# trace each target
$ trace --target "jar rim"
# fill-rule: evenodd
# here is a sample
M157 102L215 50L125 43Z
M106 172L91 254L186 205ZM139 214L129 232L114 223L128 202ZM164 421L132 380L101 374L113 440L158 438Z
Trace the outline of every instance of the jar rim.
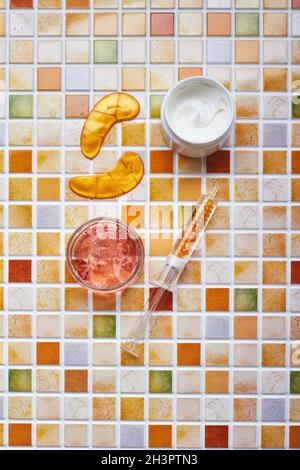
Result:
M194 77L189 77L174 84L168 91L163 100L161 110L161 118L165 127L167 127L168 131L172 136L173 140L177 141L179 145L184 145L195 149L200 148L206 148L206 147L217 143L221 141L230 129L234 120L235 113L234 108L234 100L232 94L225 88L223 84L216 80L208 77L196 76ZM181 86L187 83L191 83L193 82L201 82L210 83L221 90L227 97L230 104L230 117L226 126L221 130L217 136L212 139L203 142L192 142L183 138L177 134L173 127L168 118L168 105L171 95Z

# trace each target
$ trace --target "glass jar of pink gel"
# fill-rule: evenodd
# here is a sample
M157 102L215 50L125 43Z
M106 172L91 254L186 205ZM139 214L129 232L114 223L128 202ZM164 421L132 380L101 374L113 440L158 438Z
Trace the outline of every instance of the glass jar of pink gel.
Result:
M69 268L74 278L83 286L94 291L101 293L111 293L123 290L132 284L138 277L142 269L144 262L144 249L142 241L137 232L117 219L104 217L100 217L89 221L76 230L69 241L67 249L67 260Z

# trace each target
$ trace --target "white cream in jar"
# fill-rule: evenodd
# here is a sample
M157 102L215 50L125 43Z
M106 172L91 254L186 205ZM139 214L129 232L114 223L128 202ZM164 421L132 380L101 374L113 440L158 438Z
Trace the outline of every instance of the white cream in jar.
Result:
M234 116L234 111L233 100L229 92L219 83L205 77L194 77L182 81L177 84L169 91L164 100L161 113L162 125L168 144L177 152L187 156L196 157L203 157L215 152L224 144L230 133Z

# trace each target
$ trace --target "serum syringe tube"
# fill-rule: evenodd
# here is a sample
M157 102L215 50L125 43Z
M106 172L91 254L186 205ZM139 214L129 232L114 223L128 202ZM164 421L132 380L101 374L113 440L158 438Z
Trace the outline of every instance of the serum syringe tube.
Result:
M216 204L214 200L216 195L217 190L215 186L209 195L203 195L196 204L191 216L182 233L181 237L177 239L157 279L154 283L159 287L149 299L146 304L126 342L122 346L122 348L133 355L137 355L135 349L136 344L145 337L145 331L155 310L166 290L173 292L184 269L191 257L216 209Z

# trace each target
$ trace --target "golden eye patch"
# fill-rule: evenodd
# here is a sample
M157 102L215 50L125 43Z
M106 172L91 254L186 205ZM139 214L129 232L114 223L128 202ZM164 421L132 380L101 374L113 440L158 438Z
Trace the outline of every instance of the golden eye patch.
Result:
M69 187L73 192L82 197L92 199L109 199L121 196L133 190L142 180L144 172L144 165L139 155L134 152L125 152L119 159L112 170L96 175L72 177L69 183Z
M107 95L97 102L88 115L83 127L81 135L81 149L83 154L86 158L93 159L97 156L106 137L111 128L118 122L120 122L134 119L140 113L140 106L138 101L132 96L126 93L121 92L119 93L112 93Z

